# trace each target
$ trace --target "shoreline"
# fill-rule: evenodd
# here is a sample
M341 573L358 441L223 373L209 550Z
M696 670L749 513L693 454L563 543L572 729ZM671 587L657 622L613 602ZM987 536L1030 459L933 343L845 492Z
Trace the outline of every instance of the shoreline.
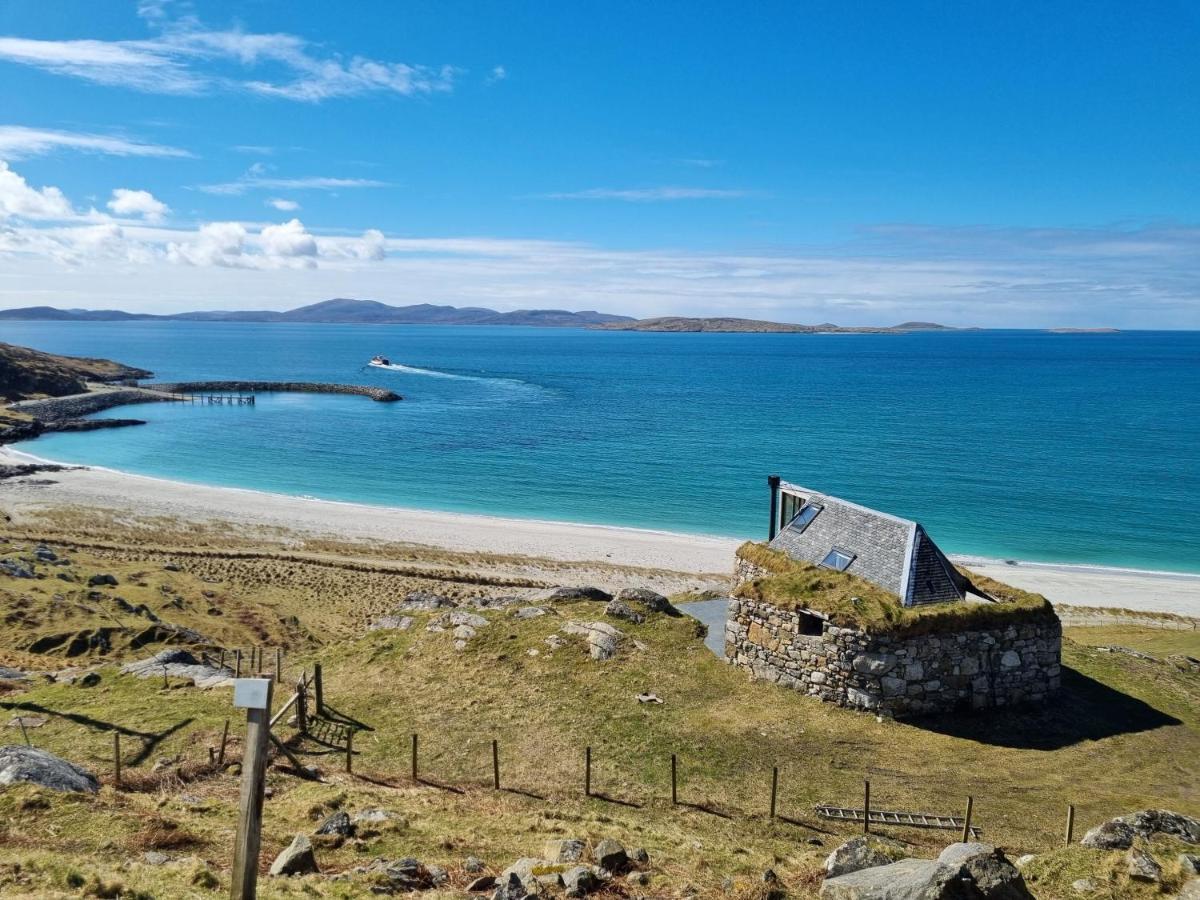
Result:
M724 573L732 569L734 549L746 538L697 535L654 529L438 511L313 498L251 489L189 483L92 466L81 466L53 474L53 483L23 486L20 481L0 482L0 504L14 514L71 506L200 520L229 521L239 525L272 527L344 539L385 540L463 552L483 552L544 558L562 562L590 562L706 574ZM983 575L1047 596L1053 602L1077 606L1112 607L1200 616L1200 573L1172 572L1080 564L1006 560L955 554L951 560ZM45 464L79 466L0 446L0 464Z

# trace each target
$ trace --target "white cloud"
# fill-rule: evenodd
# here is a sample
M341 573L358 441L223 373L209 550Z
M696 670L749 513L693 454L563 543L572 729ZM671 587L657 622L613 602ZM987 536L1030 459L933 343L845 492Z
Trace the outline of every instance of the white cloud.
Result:
M507 79L508 75L506 68L502 65L498 65L493 67L486 79L486 84L493 84Z
M280 198L273 198L266 201L268 205L279 211L289 212L298 210L301 206L297 201Z
M680 164L697 168L702 168L706 169L721 166L724 162L721 160L702 158L683 158L678 160Z
M263 250L268 256L283 257L317 257L317 243L314 237L307 232L303 224L297 219L293 219L286 223L264 227L260 235Z
M191 153L178 148L133 140L117 136L32 128L21 126L0 126L0 156L11 160L46 154L60 148L120 156L163 157L190 157Z
M255 189L286 190L311 190L334 191L342 189L389 187L387 182L370 179L309 176L294 178L284 178L268 177L258 174L265 170L260 164L256 164L247 174L232 182L203 185L199 185L196 189L209 194L238 196Z
M28 219L65 219L74 216L75 212L61 191L56 187L46 187L39 190L29 186L23 177L11 170L6 162L0 159L0 221L10 217L16 217Z
M112 199L108 201L107 206L113 213L119 216L141 216L146 222L156 223L161 222L170 211L167 205L153 196L150 192L143 190L133 190L122 188L118 188L113 191Z
M662 187L631 189L610 189L600 188L569 192L560 192L544 195L551 199L584 200L616 200L630 202L652 202L697 199L736 199L752 196L752 192L743 190L666 186Z
M0 58L58 74L149 93L190 94L233 90L308 102L378 92L410 97L452 91L458 70L448 65L436 67L375 60L355 55L347 59L317 52L303 37L282 33L259 34L237 30L208 30L193 15L170 20L167 3L149 1L139 5L139 14L161 32L149 39L116 41L86 40L55 41L0 37ZM230 77L213 68L212 63L233 63L249 70L267 68L287 73L280 79Z

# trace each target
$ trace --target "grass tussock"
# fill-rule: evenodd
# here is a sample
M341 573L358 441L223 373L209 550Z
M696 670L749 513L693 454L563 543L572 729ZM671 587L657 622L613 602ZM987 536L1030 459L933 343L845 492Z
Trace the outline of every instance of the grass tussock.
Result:
M175 821L159 816L153 816L138 833L131 838L126 846L135 851L165 851L189 849L202 843L198 837Z
M964 569L958 570L996 602L965 601L904 608L895 595L851 573L838 572L793 558L764 544L748 542L737 549L738 557L768 572L767 576L744 583L734 592L737 597L762 601L787 609L806 608L825 614L835 625L858 628L869 632L908 635L997 627L1054 614L1051 605L1043 596L1021 590Z

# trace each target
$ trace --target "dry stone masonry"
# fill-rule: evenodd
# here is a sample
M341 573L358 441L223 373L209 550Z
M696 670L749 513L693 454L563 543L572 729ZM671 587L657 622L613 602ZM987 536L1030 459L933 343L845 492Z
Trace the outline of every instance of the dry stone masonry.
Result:
M873 634L854 628L835 626L817 613L781 608L767 602L734 598L730 603L725 636L726 661L761 678L842 706L894 717L902 717L1041 702L1060 688L1061 625L1051 612L998 626L917 635ZM767 573L739 558L737 579L760 577Z

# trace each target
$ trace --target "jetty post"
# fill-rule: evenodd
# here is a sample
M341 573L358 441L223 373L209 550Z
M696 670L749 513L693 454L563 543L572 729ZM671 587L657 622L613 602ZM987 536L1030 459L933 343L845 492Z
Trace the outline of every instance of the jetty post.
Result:
M269 722L273 683L272 679L248 678L235 680L234 707L247 709L247 725L241 782L239 809L230 894L231 900L255 900L256 888L261 840L262 813L264 800L268 741L270 733Z

